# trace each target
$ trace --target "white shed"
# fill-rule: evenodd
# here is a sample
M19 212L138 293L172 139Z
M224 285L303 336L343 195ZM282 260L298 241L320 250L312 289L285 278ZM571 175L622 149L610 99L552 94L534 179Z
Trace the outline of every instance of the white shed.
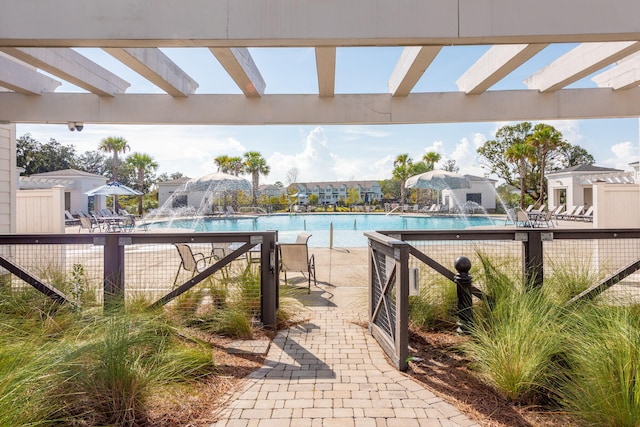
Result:
M73 169L60 170L36 174L26 177L21 175L18 180L18 187L20 190L35 189L42 189L51 188L55 186L64 186L64 209L72 212L77 211L83 211L88 212L106 207L106 200L104 196L95 197L93 206L90 203L90 198L84 193L107 183L107 177Z
M488 178L465 174L471 183L471 187L467 189L458 189L452 190L450 189L442 190L441 195L441 203L448 206L452 209L457 206L463 206L468 202L478 203L487 213L495 213L496 209L496 194L495 187L497 180Z
M555 207L562 205L569 206L584 206L586 209L594 204L594 199L593 184L599 182L615 184L634 183L634 173L630 172L625 172L619 169L608 168L591 165L579 165L546 174L547 180L547 184L548 206Z

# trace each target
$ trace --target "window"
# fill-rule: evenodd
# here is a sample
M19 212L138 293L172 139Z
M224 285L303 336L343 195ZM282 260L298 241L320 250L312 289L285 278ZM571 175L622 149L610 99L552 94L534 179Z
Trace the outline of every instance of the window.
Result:
M478 204L478 205L482 205L482 194L480 193L467 193L466 196L466 201L469 202L474 202Z
M186 207L187 205L187 195L178 195L173 198L172 207L175 208Z

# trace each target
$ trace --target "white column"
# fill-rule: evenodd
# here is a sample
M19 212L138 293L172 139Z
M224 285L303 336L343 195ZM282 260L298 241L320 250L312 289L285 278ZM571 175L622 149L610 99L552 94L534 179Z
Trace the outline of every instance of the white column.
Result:
M17 186L16 159L16 128L14 124L1 124L0 127L0 234L16 233L16 207L15 203Z

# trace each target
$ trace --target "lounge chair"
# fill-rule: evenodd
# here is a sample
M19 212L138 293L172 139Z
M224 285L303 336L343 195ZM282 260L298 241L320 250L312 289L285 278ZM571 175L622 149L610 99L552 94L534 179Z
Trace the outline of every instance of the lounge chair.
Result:
M579 217L578 216L582 214L584 210L584 206L578 206L570 215L566 215L564 218L564 219L571 220L575 220Z
M180 264L174 280L174 287L176 284L181 271L182 270L192 272L191 277L202 271L211 264L214 259L213 256L206 256L201 253L194 253L189 245L184 243L174 243L182 262Z
M65 226L79 225L79 219L74 217L68 210L65 210Z
M584 214L579 215L575 216L575 218L573 219L580 220L589 222L593 222L593 218L594 206L590 206Z
M553 226L553 212L551 211L546 211L537 215L533 224L534 227L541 227L543 226L548 227Z
M556 215L556 219L565 219L572 215L576 209L575 205L570 207L566 207L568 208L563 212Z
M317 285L314 255L309 255L308 246L308 240L311 234L307 233L301 233L297 236L296 243L279 243L280 259L280 271L284 273L284 281L287 282L287 272L299 272L307 275L308 283L308 293L310 293L311 281L312 277L316 287Z
M552 218L556 220L557 222L558 217L564 210L564 205L559 205L558 207L554 208L552 215Z

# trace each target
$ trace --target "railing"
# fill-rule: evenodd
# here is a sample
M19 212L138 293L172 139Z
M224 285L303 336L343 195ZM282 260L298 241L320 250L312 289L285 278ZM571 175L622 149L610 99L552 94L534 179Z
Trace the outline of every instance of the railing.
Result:
M572 298L569 303L603 294L616 303L640 298L640 278L637 273L640 268L640 230L631 229L625 230L515 230L481 230L383 231L365 234L369 238L370 280L369 324L371 332L399 369L406 369L407 348L409 276L418 276L421 289L443 278L456 284L458 292L458 313L461 332L470 327L471 295L483 298L482 258L491 260L508 271L520 271L523 283L529 286L539 286L555 274L561 273L583 277L590 282L588 288ZM468 258L468 266L463 262L457 264L458 274L449 269L463 257ZM473 284L470 276L465 275L473 265L477 273L472 270Z
M23 286L24 282L57 301L73 303L73 299L60 290L61 283L76 282L80 281L84 287L95 289L106 308L121 303L127 298L143 297L155 301L152 305L165 305L217 273L220 280L228 281L229 271L235 268L244 272L255 267L259 276L259 305L256 309L265 327L275 328L278 299L278 254L276 248L277 232L249 232L244 233L134 233L125 235L120 233L45 235L0 235L0 285ZM179 271L181 259L173 243L188 243L195 252L209 256L214 254L214 248L227 248L226 253L216 256L215 261L192 273ZM240 267L236 260L243 260Z

